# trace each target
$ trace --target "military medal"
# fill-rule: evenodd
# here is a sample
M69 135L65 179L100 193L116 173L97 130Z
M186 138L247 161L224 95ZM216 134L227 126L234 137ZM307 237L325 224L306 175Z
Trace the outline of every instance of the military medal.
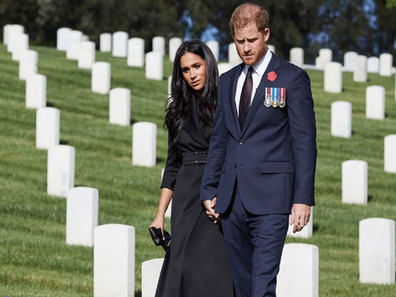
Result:
M272 95L273 91L272 88L268 87L266 87L265 90L265 97L264 104L268 109L271 106L272 102Z
M273 90L273 94L272 107L277 108L279 104L279 88L272 88Z
M286 88L279 88L279 104L280 108L284 108L286 104Z

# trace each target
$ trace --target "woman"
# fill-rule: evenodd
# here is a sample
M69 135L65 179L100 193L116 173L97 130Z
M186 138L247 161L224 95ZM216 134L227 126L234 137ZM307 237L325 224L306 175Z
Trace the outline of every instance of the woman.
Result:
M213 109L216 103L218 74L216 61L211 51L206 44L198 40L191 40L183 43L177 51L174 63L171 86L171 98L165 119L165 124L168 130L169 138L168 156L161 186L161 193L158 211L156 217L150 226L163 229L165 212L172 198L171 234L172 238L171 247L165 258L155 297L233 297L233 291L232 278L225 247L219 224L215 224L209 219L199 198L200 188L207 152L212 131Z

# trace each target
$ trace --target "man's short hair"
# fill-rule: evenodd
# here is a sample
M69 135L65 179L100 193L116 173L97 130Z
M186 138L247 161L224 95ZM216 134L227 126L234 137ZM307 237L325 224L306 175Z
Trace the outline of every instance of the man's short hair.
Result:
M248 4L243 4L236 8L233 13L230 20L229 25L231 32L232 37L234 37L235 30L246 27L250 22L255 22L257 29L261 32L268 28L269 17L267 11L260 6L255 4L246 3Z

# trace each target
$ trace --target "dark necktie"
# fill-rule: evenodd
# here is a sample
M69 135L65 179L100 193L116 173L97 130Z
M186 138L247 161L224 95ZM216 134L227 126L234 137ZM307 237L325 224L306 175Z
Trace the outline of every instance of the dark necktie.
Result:
M253 67L250 66L248 70L244 84L242 89L240 101L239 106L239 119L241 130L243 127L250 107L253 84L252 75Z

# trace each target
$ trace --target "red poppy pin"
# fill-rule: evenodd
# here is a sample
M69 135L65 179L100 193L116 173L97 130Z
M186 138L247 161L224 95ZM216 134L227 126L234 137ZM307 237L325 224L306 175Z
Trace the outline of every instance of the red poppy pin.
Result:
M208 106L211 113L215 112L214 111L214 109L211 103L210 102Z
M268 80L272 82L276 80L277 76L276 72L274 71L272 71L268 73L267 78Z

